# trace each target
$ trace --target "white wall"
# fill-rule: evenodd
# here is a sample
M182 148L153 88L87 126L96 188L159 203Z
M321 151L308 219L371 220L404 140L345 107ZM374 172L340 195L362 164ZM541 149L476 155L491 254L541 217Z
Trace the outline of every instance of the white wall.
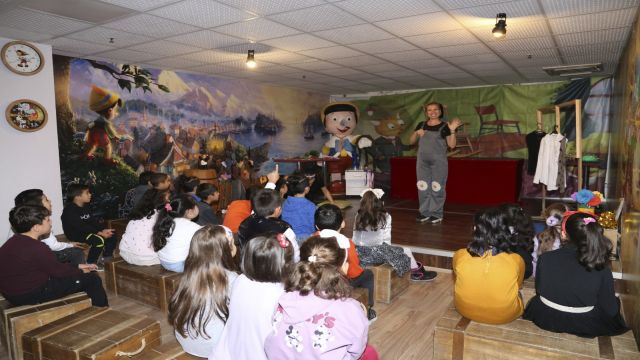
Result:
M57 136L54 79L52 61L52 50L50 45L33 43L41 51L44 57L44 69L32 76L23 76L9 71L0 61L0 113L2 117L0 123L0 244L4 243L10 230L10 225L8 221L8 214L13 205L13 199L21 191L31 188L41 188L51 200L53 208L52 222L55 234L63 233L60 218L63 207ZM35 132L20 132L9 125L5 118L5 111L9 104L17 99L30 99L36 101L44 106L48 114L48 119L44 128ZM12 40L0 37L0 48Z

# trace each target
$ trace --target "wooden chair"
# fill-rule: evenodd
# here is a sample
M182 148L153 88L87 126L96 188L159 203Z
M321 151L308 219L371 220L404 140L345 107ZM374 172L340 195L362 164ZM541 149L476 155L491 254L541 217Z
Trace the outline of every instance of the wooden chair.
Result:
M515 127L519 135L521 132L519 126L519 121L515 120L510 120L500 119L495 106L493 105L489 105L485 106L476 106L474 107L479 117L480 121L480 127L479 131L478 136L480 136L484 133L490 133L494 132L499 133L504 133L504 127L506 126ZM493 120L490 120L492 116L493 114Z

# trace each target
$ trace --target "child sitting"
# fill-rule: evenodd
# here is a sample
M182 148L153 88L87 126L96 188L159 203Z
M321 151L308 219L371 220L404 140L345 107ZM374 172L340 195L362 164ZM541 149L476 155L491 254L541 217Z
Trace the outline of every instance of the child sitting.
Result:
M251 200L253 196L259 188L255 186L252 186L246 189L245 199L241 200L235 200L228 204L224 217L223 221L223 225L231 229L235 235L238 231L239 227L242 222L251 215L252 210L251 205Z
M568 242L558 250L544 253L538 258L536 278L536 294L527 305L524 318L532 321L541 328L549 331L570 333L581 337L614 336L629 331L620 313L620 302L615 293L612 273L607 264L611 249L611 243L603 234L603 229L591 214L575 212L571 214L565 214L562 225L562 233Z
M411 281L433 281L438 274L433 271L426 271L422 265L416 262L410 248L391 245L391 215L385 210L382 198L384 192L380 189L365 189L361 194L360 207L355 218L354 225L353 238L360 261L363 266L379 265L386 263L392 266L399 277L403 276L407 271L411 270Z
M236 252L231 231L223 226L215 225L205 225L195 233L191 241L189 254L185 261L184 272L173 295L169 304L169 322L174 326L176 339L187 353L200 357L207 357L214 351L229 316L229 308L228 304L230 289L238 276L236 266L233 258Z
M374 304L374 279L373 272L368 269L362 269L354 242L339 232L345 227L342 212L338 206L331 204L324 204L317 209L314 215L314 222L320 236L325 237L336 237L339 242L348 240L350 244L347 260L349 264L347 275L351 286L356 287L364 288L368 290L368 302L367 317L371 323L377 318L377 314L373 308Z
M220 195L216 186L210 183L202 183L197 186L195 195L198 208L199 208L199 215L196 222L201 225L211 224L216 225L222 224L220 220L213 210L212 205L219 200L219 195Z
M325 238L314 236L305 241L301 246L301 261L297 263L285 282L285 292L278 301L278 306L273 322L274 330L267 338L264 346L268 359L310 358L317 359L360 359L367 344L368 322L361 304L357 300L350 298L351 288L345 276L349 265L347 261L349 242L343 250L335 237Z
M167 174L163 173L153 173L150 177L150 178L149 182L154 189L164 191L169 191L171 187L172 184L171 179Z
M82 249L83 245L77 242L59 242L52 231L47 237L42 240L53 252L58 261L65 263L67 262L75 266L86 263L84 253ZM22 192L16 196L14 200L15 206L24 205L36 205L43 206L51 213L51 202L41 189L30 189ZM13 236L13 232L11 232L11 236Z
M191 221L198 216L198 208L193 197L183 194L175 197L161 208L158 215L157 220L153 228L153 243L154 249L158 254L162 267L170 271L179 272L183 272L184 268L184 263L188 254L191 240L194 234L201 226Z
M543 217L545 220L546 227L542 232L535 236L533 240L534 244L532 255L533 275L535 276L537 265L537 260L542 253L558 249L561 244L561 225L563 217L563 214L569 210L568 206L562 203L556 203L547 207L543 212Z
M272 320L276 310L278 300L284 292L283 281L288 273L288 268L293 256L293 250L292 243L282 234L275 234L271 233L251 239L245 246L242 251L241 275L236 279L231 290L229 305L229 316L217 346L213 353L209 358L219 360L259 360L267 358L264 349L265 340L273 328Z
M282 199L277 191L270 189L261 189L256 192L251 201L254 213L247 218L240 224L238 232L238 237L241 247L244 247L249 240L255 237L269 232L282 233L292 242L294 254L294 262L299 261L299 248L295 234L288 223L279 219L282 211L281 203Z
M299 244L301 243L315 231L314 222L314 215L316 208L315 204L304 197L309 191L309 183L305 176L292 175L288 177L286 185L290 195L284 201L282 208L282 219L291 225Z
M519 292L523 282L525 264L518 254L510 252L510 244L511 234L508 228L506 216L503 211L493 208L476 213L473 239L465 249L461 249L455 252L453 258L453 271L455 275L454 298L454 303L458 312L465 317L474 321L492 324L501 324L510 322L519 317L523 311L523 304Z
M60 298L76 292L83 291L90 297L93 306L103 307L108 306L107 298L100 279L95 273L88 273L96 270L96 264L81 264L74 266L58 262L51 250L38 239L48 236L51 230L50 211L41 206L27 205L21 205L12 209L9 214L9 220L12 228L16 234L6 241L0 249L0 293L14 306L38 304Z
M153 173L154 172L148 171L143 171L139 176L138 184L136 187L129 189L125 195L123 203L120 209L122 217L126 217L130 216L131 211L135 208L146 191L152 188L150 183L150 179Z
M518 205L514 204L503 204L498 207L506 216L507 227L512 235L509 241L509 251L517 254L521 256L525 265L524 280L533 275L533 261L532 257L534 232L533 227L533 223L530 216Z
M143 196L132 212L121 240L119 244L119 254L127 263L135 265L146 266L161 264L158 255L154 250L152 237L153 233L153 229L158 217L158 209L162 209L168 201L168 191L161 191L154 189L149 189Z
M90 203L92 195L89 190L89 185L71 183L67 188L67 197L68 203L63 210L61 217L63 229L64 233L68 239L74 242L80 242L88 244L90 248L87 258L87 262L91 264L99 264L98 269L103 271L103 262L98 263L101 253L104 260L111 260L116 243L114 236L114 229L105 228L93 219L90 211L87 205Z

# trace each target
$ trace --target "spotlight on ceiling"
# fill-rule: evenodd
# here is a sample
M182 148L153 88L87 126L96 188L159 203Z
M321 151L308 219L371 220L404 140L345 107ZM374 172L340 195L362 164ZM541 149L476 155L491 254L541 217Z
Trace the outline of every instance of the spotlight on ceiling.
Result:
M248 54L246 62L247 67L252 69L256 67L256 64L257 66L254 56L255 58L255 51L253 50L248 50Z
M496 22L495 26L492 31L493 36L497 38L501 38L505 36L507 31L506 28L507 24L506 23L506 17L507 19L506 13L498 13L496 17Z

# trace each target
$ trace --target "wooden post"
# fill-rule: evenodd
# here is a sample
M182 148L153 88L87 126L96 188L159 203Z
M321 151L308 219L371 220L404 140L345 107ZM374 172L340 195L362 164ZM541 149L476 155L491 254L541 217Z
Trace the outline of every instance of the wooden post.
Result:
M576 158L578 166L578 190L581 190L583 186L583 175L582 152L582 128L581 99L575 99L575 108L576 124L575 122L576 130Z

